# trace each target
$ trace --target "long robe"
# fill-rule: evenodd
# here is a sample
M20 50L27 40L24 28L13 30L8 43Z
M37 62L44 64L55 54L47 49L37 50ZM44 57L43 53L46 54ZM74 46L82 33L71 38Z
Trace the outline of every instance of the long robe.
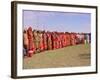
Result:
M24 51L24 55L27 55L28 47L29 44L27 32L26 32L24 33L23 34L23 43Z
M43 43L43 34L41 32L40 37L40 51L43 51L44 48Z
M71 35L71 45L75 45L76 44L75 41L75 36L72 32Z
M47 35L44 31L43 36L43 47L44 49L42 50L47 50Z
M35 47L33 41L33 37L32 28L30 26L27 31L28 33L28 42L29 40L28 52L27 56L30 57L32 57L32 55L35 51Z
M54 32L52 36L53 44L53 49L56 49L56 44L57 46L56 41L57 41L55 33Z
M48 50L51 50L52 48L52 44L51 33L47 33L48 41L47 40L48 44L47 47L48 45Z

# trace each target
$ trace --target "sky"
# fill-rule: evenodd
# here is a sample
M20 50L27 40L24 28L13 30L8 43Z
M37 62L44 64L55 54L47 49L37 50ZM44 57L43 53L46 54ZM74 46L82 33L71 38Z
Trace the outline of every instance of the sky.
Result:
M67 12L62 12L46 11L37 11L31 10L33 11L29 10L23 10L23 26L24 28L28 28L30 26L34 29L40 30L51 31L66 32L75 32L79 33L77 32L81 33L79 32L90 33L91 31L91 14L89 13L83 13Z

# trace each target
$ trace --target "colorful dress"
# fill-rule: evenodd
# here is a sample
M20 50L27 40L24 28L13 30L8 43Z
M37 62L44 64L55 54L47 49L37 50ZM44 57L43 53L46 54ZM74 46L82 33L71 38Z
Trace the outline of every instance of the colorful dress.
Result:
M32 55L35 51L35 47L33 41L33 37L32 28L30 26L27 31L28 33L28 39L29 43L28 48L28 52L27 56L30 57L32 57Z

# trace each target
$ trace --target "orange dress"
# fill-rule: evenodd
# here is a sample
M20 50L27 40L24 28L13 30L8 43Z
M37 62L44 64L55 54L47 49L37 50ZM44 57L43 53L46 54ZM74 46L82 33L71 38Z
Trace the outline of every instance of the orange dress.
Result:
M47 36L45 32L43 35L43 47L44 49L42 50L47 50Z
M53 44L53 49L56 49L56 37L54 32L52 36Z
M43 41L43 34L41 32L40 37L40 49L42 52L44 48Z

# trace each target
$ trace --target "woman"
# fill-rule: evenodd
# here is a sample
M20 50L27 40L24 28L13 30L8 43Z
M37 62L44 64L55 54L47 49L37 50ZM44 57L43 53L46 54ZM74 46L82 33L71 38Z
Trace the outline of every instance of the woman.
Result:
M38 32L40 33L39 37L40 35L40 51L43 51L43 32L42 31Z
M51 33L49 32L47 32L47 36L48 40L47 41L48 45L46 46L48 46L48 50L51 50L52 48L52 44Z
M56 33L54 32L53 31L52 38L53 42L52 40L53 44L52 49L56 49L57 44Z
M75 40L74 35L75 34L71 33L71 45L75 45Z
M23 44L24 50L24 54L26 57L28 50L28 39L27 30L24 30L23 35Z
M29 43L28 48L28 52L27 56L30 57L32 57L32 55L35 51L35 47L33 41L33 35L32 28L30 26L27 31L28 33L28 42L29 40L28 45Z
M42 50L47 50L47 34L44 30L43 35L43 47L44 49Z

